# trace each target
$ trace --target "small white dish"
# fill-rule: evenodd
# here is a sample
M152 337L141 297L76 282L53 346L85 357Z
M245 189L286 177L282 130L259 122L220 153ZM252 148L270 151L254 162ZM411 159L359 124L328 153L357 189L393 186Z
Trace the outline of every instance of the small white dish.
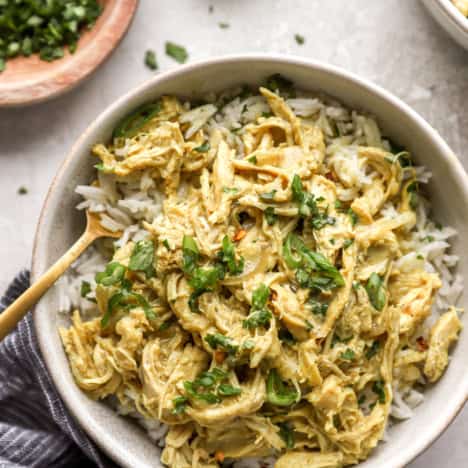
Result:
M216 58L191 64L160 74L115 102L96 119L76 142L53 182L43 208L37 231L33 256L32 279L36 280L76 239L83 228L85 216L75 210L80 197L73 192L77 185L89 183L92 179L94 170L90 149L96 142L107 141L119 120L140 105L164 94L174 94L188 98L200 96L210 91L219 91L243 83L259 85L270 75L279 73L294 81L299 88L323 92L334 97L349 107L366 110L374 115L387 136L413 153L417 162L426 166L433 172L433 179L429 186L435 219L458 230L459 235L453 244L453 252L464 258L464 240L468 235L468 177L459 161L437 132L420 116L408 106L388 92L366 80L332 66L291 56L244 55ZM57 312L59 305L57 296L51 290L34 309L35 326L41 351L51 376L61 397L71 413L96 444L121 466L143 468L160 467L159 450L136 424L119 416L104 404L90 400L75 384L58 333L58 326L67 324L68 318ZM416 410L413 418L393 426L389 431L387 442L380 444L367 461L361 464L361 468L402 468L428 447L448 426L466 402L468 395L468 335L465 316L465 329L453 352L450 365L441 380L425 393L426 399ZM468 279L468 262L460 262L458 272ZM465 293L459 306L468 308L468 297Z
M468 18L464 17L462 13L455 7L451 0L421 0L422 2L433 17L446 32L459 44L463 47L468 50Z

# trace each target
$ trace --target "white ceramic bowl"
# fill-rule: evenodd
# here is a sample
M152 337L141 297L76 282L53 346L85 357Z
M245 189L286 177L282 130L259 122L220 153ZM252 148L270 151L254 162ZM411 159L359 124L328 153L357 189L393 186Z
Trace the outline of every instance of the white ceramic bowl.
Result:
M451 0L421 0L433 17L451 37L463 47L468 50L468 18L465 18L461 12L455 7Z
M468 179L460 163L442 138L416 113L398 99L373 84L335 67L289 56L244 55L218 58L187 65L159 75L118 100L97 118L75 144L52 184L42 212L36 236L32 274L34 280L66 250L77 237L84 225L84 215L74 210L79 198L73 191L77 184L89 183L93 176L93 159L90 155L90 148L96 142L107 140L118 120L141 104L164 94L175 94L189 98L198 96L209 91L219 91L241 83L257 84L273 73L279 73L291 79L301 88L324 92L335 97L348 106L369 111L376 116L385 134L411 151L417 161L429 167L434 175L430 188L436 220L455 227L460 233L459 239L465 239L468 233ZM129 467L150 467L160 466L157 449L136 424L119 417L103 404L91 401L75 386L56 328L66 320L57 313L58 301L52 290L37 306L34 313L37 334L42 352L50 373L62 398L70 411L88 434L108 455L121 465ZM395 426L390 431L388 442L381 445L361 467L397 468L405 465L430 445L447 427L464 404L468 394L468 332L464 331L454 351L451 364L439 383L427 391L425 402L418 407L413 418ZM456 239L453 250L464 258L462 243ZM468 264L462 263L458 269L468 278ZM466 307L466 295L461 301L461 305Z

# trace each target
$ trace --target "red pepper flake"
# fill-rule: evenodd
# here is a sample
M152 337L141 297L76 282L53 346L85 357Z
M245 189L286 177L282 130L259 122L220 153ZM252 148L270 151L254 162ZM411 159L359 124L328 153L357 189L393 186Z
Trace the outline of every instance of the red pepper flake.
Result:
M237 231L233 238L233 240L237 242L244 238L246 236L247 232L247 231L243 229L239 229L241 230Z
M216 451L215 454L215 459L216 461L221 463L224 462L225 456L223 452L221 451Z
M217 364L222 364L224 361L226 357L226 353L225 352L220 350L216 350L215 352L214 350L214 358Z
M331 171L326 174L325 175L326 178L334 182L338 181L337 180L337 178L334 172L332 171Z
M429 347L429 346L427 342L423 336L419 336L416 340L417 343L420 350L421 351L426 351Z

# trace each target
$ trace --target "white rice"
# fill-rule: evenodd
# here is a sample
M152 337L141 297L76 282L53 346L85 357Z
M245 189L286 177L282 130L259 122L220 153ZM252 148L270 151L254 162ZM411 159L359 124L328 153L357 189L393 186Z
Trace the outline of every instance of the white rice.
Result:
M372 182L373 175L366 172L357 155L357 146L362 145L376 146L388 150L391 144L382 137L378 124L371 117L346 109L336 102L328 103L308 93L287 100L293 111L307 122L313 122L322 129L327 139L327 158L340 173L345 166L349 177L344 183L348 186L338 191L338 198L344 202L355 198L360 188ZM76 208L99 213L102 225L113 232L121 230L124 235L114 243L118 248L131 240L138 241L149 234L140 226L143 219L150 223L161 214L163 195L158 191L149 171L144 171L138 180L129 179L127 184L118 186L123 195L119 197L114 176L98 173L100 187L79 185L75 191L85 199ZM449 227L438 227L429 218L429 204L422 197L417 210L418 220L412 238L405 247L412 252L400 258L396 263L400 269L410 268L417 264L423 265L428 272L439 272L443 285L436 296L433 312L434 317L447 310L450 305L455 304L463 290L463 279L453 271L459 260L458 256L449 253L450 246L449 239L456 236L456 231ZM236 130L270 110L264 98L257 96L235 97L221 107L209 104L190 110L189 105L180 120L191 124L185 135L189 137L204 126L208 133L215 128L220 129L232 145L236 145L239 157L243 157L243 145L238 135L228 130ZM73 265L70 275L61 279L57 285L60 296L60 310L68 314L73 307L80 308L85 317L94 314L96 305L80 296L81 281L88 281L92 287L89 297L94 295L94 274L103 269L107 260L95 249L91 249ZM390 415L396 420L404 420L413 416L413 409L423 401L424 395L416 390L399 393L396 382ZM120 406L116 408L119 413L133 417L144 427L150 437L159 447L163 447L167 426L156 420L145 418L136 411ZM258 468L274 466L274 459L245 458L234 462L233 468ZM418 182L425 185L429 182L431 174L425 167L414 167ZM390 202L382 208L382 214L391 218L397 215L395 208ZM128 145L119 150L123 157L129 150ZM224 103L233 92L229 92L220 98Z

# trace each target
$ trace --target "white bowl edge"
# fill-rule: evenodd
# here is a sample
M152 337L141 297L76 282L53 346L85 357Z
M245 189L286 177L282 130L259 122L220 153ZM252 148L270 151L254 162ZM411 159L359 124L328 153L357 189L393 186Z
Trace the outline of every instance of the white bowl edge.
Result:
M421 0L424 5L432 16L443 29L461 46L468 50L468 18L463 17L462 13L460 12L450 0Z
M73 198L71 194L72 189L85 175L75 174L75 179L67 179L80 164L89 166L86 176L90 176L92 172L91 158L85 156L93 142L109 136L111 130L120 117L145 101L171 89L171 82L193 79L186 89L191 91L200 88L210 89L214 86L201 79L206 70L217 69L223 70L232 69L229 77L217 78L218 87L225 88L224 84L243 83L253 76L259 77L278 72L290 77L303 88L307 75L324 78L324 82L314 82L308 88L325 91L351 107L361 107L377 115L381 122L386 120L386 115L379 115L378 107L398 115L401 122L386 122L393 127L391 133L394 138L396 133L400 136L399 143L403 142L411 147L411 138L417 139L413 146L429 145L433 153L442 156L445 164L439 163L440 179L451 178L465 206L461 213L463 229L468 230L468 186L466 173L458 160L438 134L415 112L400 100L381 88L341 69L317 62L289 56L244 54L199 61L159 75L119 99L105 110L88 128L73 147L54 180L47 196L38 225L33 256L32 279L36 279L64 250L69 242L79 232L75 217L66 223L57 214L68 198L70 207ZM124 466L155 466L156 451L152 443L140 436L141 432L120 418L113 416L109 410L99 403L91 402L79 391L72 380L56 328L59 318L50 316L50 310L57 306L51 291L37 306L35 312L35 326L40 346L45 362L61 396L70 411L95 442L117 462ZM412 447L389 450L391 442L380 446L372 457L360 466L367 467L404 466L430 445L450 423L462 407L468 396L468 379L465 368L462 379L453 374L461 364L461 349L456 349L452 365L434 391L457 389L451 393L452 401L447 404L449 410L437 416L431 425L424 424L425 437L412 436ZM61 230L67 241L50 243L51 234ZM440 202L450 217L452 207ZM337 86L329 91L325 78ZM462 337L458 346L463 342L464 349L468 349L467 341ZM122 447L131 440L133 446ZM436 158L430 166L438 165ZM118 442L117 435L123 441L122 445ZM421 411L416 410L415 419ZM430 403L431 391L426 406ZM419 155L419 159L425 160L424 156ZM381 126L387 128L384 121Z

